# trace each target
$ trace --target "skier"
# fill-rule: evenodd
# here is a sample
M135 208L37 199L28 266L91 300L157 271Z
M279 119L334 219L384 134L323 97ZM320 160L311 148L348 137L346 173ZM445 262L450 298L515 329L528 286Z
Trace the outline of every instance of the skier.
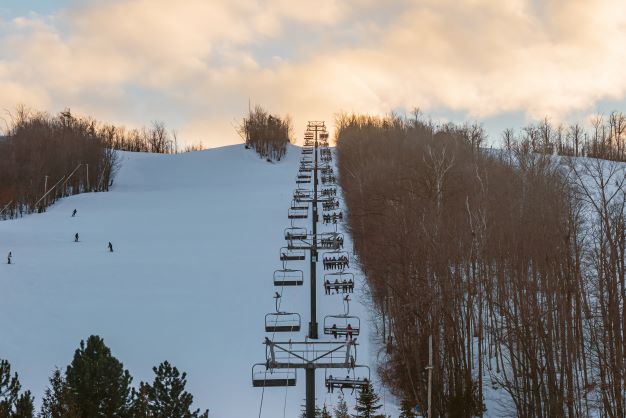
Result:
M337 325L335 324L333 324L331 328L331 332L334 338L337 339Z
M9 252L7 258L7 264L11 264L12 254L13 253Z
M75 216L77 212L77 211L75 208L72 213L72 217L76 217Z
M77 232L74 237L75 238L75 242L78 242L79 240L79 235Z
M108 242L108 248L109 252L113 252L113 247L111 242Z
M350 323L349 322L346 328L347 333L346 334L346 340L352 340L353 330L353 329Z

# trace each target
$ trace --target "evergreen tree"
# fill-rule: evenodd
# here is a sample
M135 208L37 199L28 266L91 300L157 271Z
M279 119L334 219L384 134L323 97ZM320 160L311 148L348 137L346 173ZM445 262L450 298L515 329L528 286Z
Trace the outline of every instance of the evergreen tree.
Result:
M0 418L33 418L33 398L29 390L20 394L21 386L17 373L11 376L11 368L10 363L6 360L0 360Z
M327 408L325 404L324 405L320 413L320 418L332 418L332 417Z
M375 414L382 406L379 396L375 393L371 384L367 387L362 389L356 403L355 410L358 413L352 417L357 418L384 418L384 415Z
M132 378L127 370L123 370L123 364L111 355L111 351L100 337L91 335L86 342L80 341L80 347L75 352L72 363L67 367L65 378L63 385L67 391L67 398L63 397L59 402L65 402L67 407L75 405L78 418L127 418L130 405L130 385Z
M147 383L141 382L138 391L133 390L133 405L132 410L134 418L208 418L208 410L201 414L199 408L192 412L190 409L193 402L193 395L185 391L186 381L186 373L180 373L177 368L172 366L169 362L165 361L157 367L152 368L156 375L154 381L151 385Z
M70 396L60 370L56 369L51 378L49 379L50 385L46 390L43 397L41 409L39 414L39 418L78 418L79 416L76 406Z
M337 405L334 409L335 418L350 418L348 406L344 398L341 396Z

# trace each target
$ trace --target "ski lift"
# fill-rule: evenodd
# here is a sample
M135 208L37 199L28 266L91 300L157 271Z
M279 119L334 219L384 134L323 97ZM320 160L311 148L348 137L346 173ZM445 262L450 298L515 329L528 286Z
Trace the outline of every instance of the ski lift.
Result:
M344 239L342 234L337 232L330 232L318 234L319 240L319 245L320 249L333 250L338 250L343 247Z
M321 178L322 183L325 184L335 183L336 181L336 177L333 175L323 175Z
M252 381L253 387L279 387L296 386L296 369L270 369L263 363L258 363L253 365L252 370Z
M300 202L308 200L311 198L311 191L307 189L299 188L297 188L294 192L293 198L296 202Z
M311 182L311 175L299 174L296 179L296 183L299 184L310 184Z
M303 271L299 270L289 269L279 269L274 272L273 277L274 286L298 286L303 285ZM304 260L304 254L302 258Z
M349 253L338 249L337 250L325 252L322 259L323 261L323 265L325 270L343 270L349 267Z
M320 195L323 196L329 197L334 196L336 196L337 192L337 188L335 187L325 187L327 188L322 188L320 191Z
M349 295L344 296L344 314L336 315L328 315L324 317L324 335L332 335L335 339L339 337L345 337L350 340L354 337L358 336L360 332L360 318L349 314Z
M284 229L284 236L285 240L289 241L300 240L306 240L308 236L308 234L306 228L296 227L292 226Z
M291 219L304 219L308 218L308 207L304 207L304 209L300 209L300 208L296 209L290 208L288 211L288 218Z
M371 373L369 367L365 365L355 365L350 368L346 377L333 376L331 371L326 368L325 375L325 382L327 390L332 393L335 389L339 389L343 394L343 389L352 389L353 394L355 390L359 391L366 390L371 386Z
M330 199L330 200L322 202L322 207L323 211L330 211L335 210L339 208L340 204L338 200L334 198Z
M303 261L306 259L306 255L304 251L299 249L294 249L287 247L281 247L280 252L280 259L283 263L287 261Z
M301 203L294 200L291 204L290 209L293 210L303 211L304 210L308 211L308 204Z
M339 271L339 272L328 273L324 275L324 280L323 284L327 295L333 294L333 290L336 294L343 293L350 293L353 291L355 282L354 278L354 274L350 272Z
M265 332L300 332L300 313L284 312L272 312L265 315Z
M277 291L274 297L276 305L276 312L265 314L265 331L269 333L280 332L299 332L301 327L301 318L300 314L296 313L284 312L279 310L279 300L281 296Z

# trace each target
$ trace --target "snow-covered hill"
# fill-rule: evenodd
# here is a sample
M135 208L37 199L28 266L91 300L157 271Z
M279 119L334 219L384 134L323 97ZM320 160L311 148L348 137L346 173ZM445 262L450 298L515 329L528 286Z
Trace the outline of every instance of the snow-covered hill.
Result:
M80 340L98 333L135 378L134 383L154 377L151 368L166 359L189 374L189 391L194 394L196 407L209 408L211 418L259 416L261 390L251 387L251 364L265 359L263 315L274 310L272 272L280 267L279 248L284 245L283 229L288 226L287 211L294 188L300 149L292 146L283 162L269 164L239 145L180 155L161 155L121 153L122 166L111 192L78 195L58 202L46 213L0 223L0 255L12 251L14 265L0 264L0 358L8 358L26 388L31 389L39 402L54 368L68 365ZM297 388L265 389L262 417L281 417L286 396L286 417L296 417L304 396L304 373L299 373ZM308 286L285 289L282 308L302 313L304 332L309 319ZM343 312L340 296L325 296L320 284L318 296L318 322L327 314ZM336 402L324 389L323 372L318 372L318 404ZM359 304L360 276L351 311L361 315L363 326L368 323L363 306ZM368 360L367 330L363 330L358 361ZM308 261L291 265L308 271ZM115 253L107 252L107 242L113 243ZM80 242L74 243L74 233L80 234Z

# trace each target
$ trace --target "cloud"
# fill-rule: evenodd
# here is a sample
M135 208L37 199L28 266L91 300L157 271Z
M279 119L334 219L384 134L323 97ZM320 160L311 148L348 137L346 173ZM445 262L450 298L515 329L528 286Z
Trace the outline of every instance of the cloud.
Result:
M558 119L592 110L598 101L626 97L626 2L614 0L545 0L516 0L497 2L486 0L422 0L393 2L328 0L312 3L283 0L250 1L206 0L167 1L163 0L116 0L105 2L86 2L48 16L32 14L0 23L0 100L4 108L21 103L53 112L67 107L105 120L137 126L158 118L177 130L183 143L204 140L207 145L219 145L240 140L231 125L246 111L249 98L277 113L292 113L298 133L309 118L331 121L334 113L340 110L385 113L395 108L419 106L424 110L449 110L480 119L522 110L530 119L549 115Z

